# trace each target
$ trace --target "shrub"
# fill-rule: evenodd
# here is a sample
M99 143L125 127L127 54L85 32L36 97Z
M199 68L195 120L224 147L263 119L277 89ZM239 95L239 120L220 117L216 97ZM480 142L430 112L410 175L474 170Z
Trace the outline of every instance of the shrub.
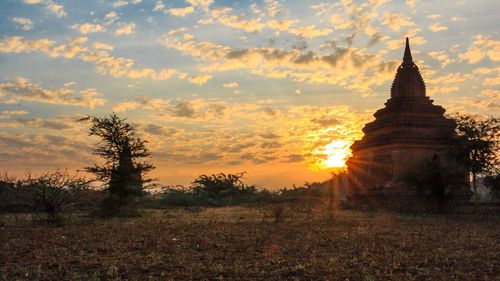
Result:
M26 178L22 182L23 187L30 192L33 202L34 211L39 211L45 213L47 217L47 221L51 223L61 223L61 213L65 207L75 201L75 195L78 192L89 188L89 182L84 178L69 175L67 171L56 170L55 172L50 172L34 178L28 171Z

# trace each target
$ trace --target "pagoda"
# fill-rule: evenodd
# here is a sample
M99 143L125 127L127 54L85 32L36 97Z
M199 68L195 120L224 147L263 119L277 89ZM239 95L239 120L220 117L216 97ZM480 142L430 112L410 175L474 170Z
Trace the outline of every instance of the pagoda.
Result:
M410 187L406 187L398 182L401 176L419 161L438 157L446 161L446 153L451 147L452 140L457 138L455 131L456 123L452 120L444 116L445 111L443 107L433 104L433 100L426 95L426 87L418 67L413 61L408 38L406 38L406 44L402 63L397 70L396 75L391 87L391 95L385 104L384 108L380 109L374 114L375 120L366 124L362 130L364 134L361 140L355 141L351 148L353 156L347 161L348 171L351 181L351 198L368 201L377 201L375 194L383 194L388 196L413 195L414 191ZM464 178L468 175L464 171Z

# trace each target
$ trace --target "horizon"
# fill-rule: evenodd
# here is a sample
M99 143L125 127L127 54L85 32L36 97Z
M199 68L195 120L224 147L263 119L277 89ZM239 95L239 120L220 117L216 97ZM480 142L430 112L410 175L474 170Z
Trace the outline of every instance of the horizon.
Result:
M0 171L19 176L29 169L36 173L62 168L74 171L100 161L92 153L93 144L99 139L87 136L89 125L76 120L84 116L104 117L114 112L128 120L137 130L138 136L149 141L148 147L152 153L151 161L157 168L149 175L168 185L188 185L200 174L247 172L245 182L272 189L329 179L332 172L343 168L349 155L348 146L363 135L361 129L390 96L390 86L403 57L405 38L409 37L413 59L419 68L427 87L427 95L450 113L459 112L483 115L499 115L500 79L500 44L496 16L500 11L500 6L490 1L441 1L440 5L412 0L396 2L387 0L323 2L319 1L224 1L202 0L170 1L105 1L74 3L49 0L11 1L3 3L0 45L0 144L2 158Z

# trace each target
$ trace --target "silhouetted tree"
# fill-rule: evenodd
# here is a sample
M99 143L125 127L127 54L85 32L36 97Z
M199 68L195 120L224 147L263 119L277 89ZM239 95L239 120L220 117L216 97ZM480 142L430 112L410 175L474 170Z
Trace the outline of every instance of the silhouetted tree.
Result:
M67 171L56 170L55 172L51 172L35 177L32 176L30 172L27 173L26 178L22 182L23 187L32 191L35 210L44 212L47 216L47 220L51 223L60 223L61 219L60 214L65 206L73 201L72 195L78 190L89 188L89 181L84 178L69 175Z
M138 159L149 157L150 153L145 145L147 141L143 140L136 136L135 129L123 119L112 113L110 116L102 118L94 117L83 118L82 120L90 120L91 124L89 136L98 136L101 140L95 145L94 154L98 155L105 160L104 164L95 164L94 166L84 168L89 172L95 174L98 180L107 184L107 189L109 196L104 202L104 206L105 215L115 215L122 214L123 207L132 208L134 199L143 194L144 185L152 181L151 179L144 179L145 174L155 168L151 163L138 161Z
M236 197L243 197L255 193L257 187L253 186L248 186L244 184L241 180L246 172L241 173L231 174L218 173L220 174L206 175L202 175L195 179L193 183L193 189L195 194L202 196L206 196L211 199L217 201L223 199L228 199L230 200Z
M495 174L497 175L489 175L484 178L484 185L489 189L492 196L494 198L498 200L500 200L500 174Z
M470 170L472 177L472 183L475 194L477 192L477 174L498 174L500 167L499 151L500 147L500 124L499 119L493 117L489 117L485 119L480 119L468 114L461 114L457 113L453 117L457 124L457 132L460 137L458 148L458 153L461 159Z
M429 201L433 205L437 206L441 212L446 205L453 197L457 191L467 184L460 169L456 167L448 166L443 165L438 156L436 155L430 160L425 160L418 162L411 168L402 174L398 180L416 188L418 194L424 199Z

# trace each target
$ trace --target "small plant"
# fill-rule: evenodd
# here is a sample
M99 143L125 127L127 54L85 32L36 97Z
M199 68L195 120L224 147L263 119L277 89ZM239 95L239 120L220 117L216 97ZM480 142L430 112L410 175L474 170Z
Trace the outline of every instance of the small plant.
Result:
M277 205L272 208L272 213L274 218L274 222L277 223L284 222L284 218L285 210L284 206L281 204Z

